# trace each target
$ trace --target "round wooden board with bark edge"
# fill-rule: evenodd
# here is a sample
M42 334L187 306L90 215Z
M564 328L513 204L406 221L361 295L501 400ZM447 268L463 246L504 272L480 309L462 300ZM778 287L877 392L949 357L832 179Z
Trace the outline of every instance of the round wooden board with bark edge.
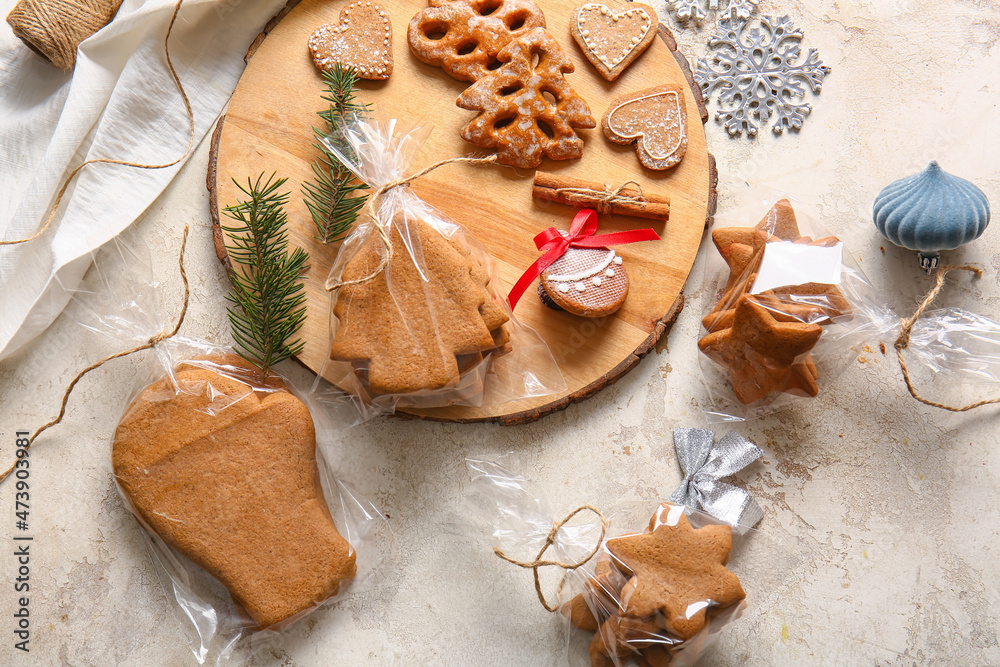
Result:
M671 197L671 217L667 224L620 216L602 215L598 234L653 226L663 240L618 247L631 277L630 295L620 312L605 319L590 320L548 310L529 290L518 306L516 316L544 337L564 373L568 387L559 395L529 399L490 408L458 407L405 411L414 416L441 421L527 423L592 396L630 371L665 335L683 306L682 292L704 234L715 212L717 176L714 159L707 151L704 128L708 115L699 89L669 30L661 24L652 46L615 82L606 82L584 57L570 35L570 16L580 0L536 0L545 12L548 28L574 60L577 70L566 79L589 103L599 127L580 131L587 145L580 161L544 161L540 169L601 184L639 181L645 190ZM308 318L301 334L307 346L297 360L319 373L328 352L330 297L323 287L339 246L315 242L315 228L300 195L302 183L310 178L314 155L312 127L318 125L323 85L306 46L310 34L323 23L336 22L348 0L292 0L264 29L248 50L246 69L213 135L208 180L217 256L228 266L224 234L219 225L221 210L239 199L233 181L273 172L288 178L290 239L311 254L307 278ZM497 288L502 294L539 255L531 239L546 226L567 229L575 211L570 207L531 198L533 171L491 166L448 165L412 184L414 192L474 233L494 257L499 277ZM420 62L410 52L405 35L410 19L426 5L426 0L399 0L385 4L392 20L395 71L387 82L361 82L359 99L379 105L389 117L434 125L434 131L412 166L414 170L451 157L485 154L461 139L458 131L475 116L453 102L469 84L452 79L442 71ZM689 146L684 160L671 171L655 172L641 168L633 146L619 146L604 139L599 120L615 96L664 83L677 83L685 87Z

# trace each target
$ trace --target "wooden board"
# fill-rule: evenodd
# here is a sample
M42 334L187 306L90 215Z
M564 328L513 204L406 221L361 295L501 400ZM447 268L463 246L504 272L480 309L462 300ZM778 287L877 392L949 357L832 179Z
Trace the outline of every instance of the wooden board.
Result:
M582 160L543 163L541 169L601 183L639 181L645 190L671 196L671 217L667 225L631 218L602 215L599 234L653 226L663 241L618 246L632 281L627 304L613 317L591 321L546 309L529 290L515 314L547 340L569 384L564 393L485 409L462 407L410 411L418 417L456 421L497 421L510 424L531 421L596 393L629 371L661 339L683 304L682 290L715 207L716 164L707 151L703 123L708 119L699 88L691 83L690 71L670 32L661 25L658 40L615 82L606 82L587 61L569 34L570 17L579 0L537 0L545 12L548 27L575 61L578 69L567 80L588 102L598 122L614 96L671 81L686 86L689 146L682 164L665 173L642 169L633 148L607 142L599 128L579 132L587 144ZM307 346L298 360L318 373L328 352L329 294L322 288L338 248L316 243L314 227L300 196L301 184L310 178L315 152L311 128L319 123L322 83L306 47L309 35L321 24L336 21L347 0L304 0L291 4L270 22L247 53L248 65L216 130L208 179L219 259L227 262L224 236L218 225L220 211L239 197L233 181L273 172L287 178L292 195L289 209L291 241L311 254L307 279L308 317L302 333ZM545 227L568 228L574 209L531 198L533 172L504 167L449 165L412 184L415 193L473 232L496 259L503 294L538 256L531 239ZM414 170L447 158L484 153L460 139L459 131L475 114L457 107L454 101L468 84L452 79L441 70L419 62L409 51L405 35L410 18L426 5L426 0L385 1L393 24L395 71L388 82L362 82L361 100L378 104L388 116L433 125L435 129L413 166Z

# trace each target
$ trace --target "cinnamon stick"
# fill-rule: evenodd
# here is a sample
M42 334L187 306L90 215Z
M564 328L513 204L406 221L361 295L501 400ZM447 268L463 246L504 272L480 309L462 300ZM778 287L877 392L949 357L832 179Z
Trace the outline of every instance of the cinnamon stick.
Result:
M627 183L622 185L594 183L579 179L557 175L541 171L536 171L533 190L533 196L540 199L552 201L579 208L592 208L604 213L664 221L669 220L670 204L669 197L645 193L637 183Z

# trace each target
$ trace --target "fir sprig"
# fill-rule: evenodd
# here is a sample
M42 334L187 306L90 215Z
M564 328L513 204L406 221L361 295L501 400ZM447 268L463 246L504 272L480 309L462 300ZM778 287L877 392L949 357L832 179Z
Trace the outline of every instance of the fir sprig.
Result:
M303 185L304 198L318 232L317 239L325 244L341 240L347 235L368 197L357 194L369 186L356 180L352 172L344 166L321 140L325 139L334 144L341 153L350 156L352 151L340 132L346 117L353 115L363 115L368 107L356 100L357 75L354 69L336 62L332 68L323 72L326 89L323 99L330 105L318 114L324 120L324 127L313 129L316 139L314 145L321 153L313 164L314 181Z
M254 181L248 178L246 187L234 181L247 198L225 209L225 214L239 224L221 227L232 239L227 249L234 268L232 279L233 286L227 298L233 306L227 308L237 353L260 369L265 377L272 366L303 351L304 343L301 339L289 340L299 331L306 317L306 299L300 273L307 267L308 254L299 247L290 253L286 228L287 216L284 208L290 194L277 192L287 180L270 175L265 182L262 174Z

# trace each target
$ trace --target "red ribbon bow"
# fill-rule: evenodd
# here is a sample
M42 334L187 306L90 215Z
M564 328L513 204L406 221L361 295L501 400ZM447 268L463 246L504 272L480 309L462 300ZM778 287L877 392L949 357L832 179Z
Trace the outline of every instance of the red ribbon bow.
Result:
M509 292L508 303L512 311L521 297L534 280L570 248L603 248L609 246L661 239L653 229L643 229L599 235L595 235L598 224L598 213L592 209L583 209L576 215L571 225L568 236L564 236L559 230L551 227L539 233L534 239L536 247L544 253L521 277Z

